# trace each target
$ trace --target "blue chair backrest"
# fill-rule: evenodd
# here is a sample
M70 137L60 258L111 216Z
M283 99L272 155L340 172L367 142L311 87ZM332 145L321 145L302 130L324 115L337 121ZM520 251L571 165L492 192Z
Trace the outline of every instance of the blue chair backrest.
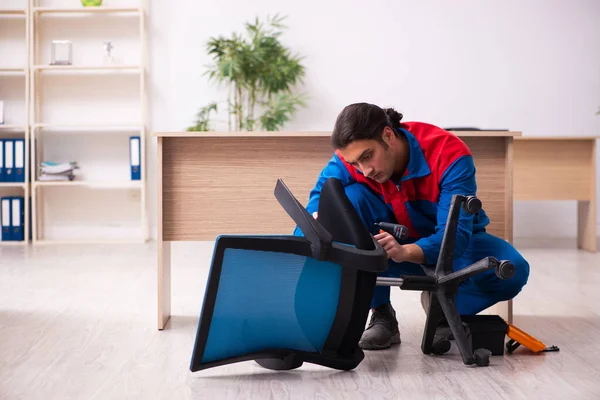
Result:
M316 260L310 257L295 254L247 249L227 248L227 238L217 238L217 254L223 253L220 267L220 274L211 324L202 360L203 363L275 349L291 349L309 352L321 351L329 334L337 310L340 290L341 266L332 262Z

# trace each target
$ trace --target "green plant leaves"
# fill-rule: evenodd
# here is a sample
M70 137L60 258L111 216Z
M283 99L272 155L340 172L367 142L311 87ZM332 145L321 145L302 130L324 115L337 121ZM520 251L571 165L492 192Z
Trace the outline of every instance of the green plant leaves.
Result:
M210 113L213 111L216 113L218 109L217 103L213 102L204 107L203 106L197 114L196 113L196 118L195 125L187 128L187 131L209 131L210 129L209 121L210 117Z
M245 24L245 35L234 33L229 37L211 37L207 43L206 49L213 61L205 73L209 80L221 86L227 87L228 97L229 130L255 130L258 124L265 130L278 130L291 120L299 108L306 105L304 95L293 95L294 88L301 83L305 73L305 68L302 64L302 58L293 54L280 40L284 28L283 22L285 18L277 14L263 22L257 17L254 21ZM195 127L208 127L208 121L211 111L217 111L209 105L200 110Z
M260 118L260 122L263 129L269 131L275 131L281 129L287 121L289 121L299 108L305 106L305 100L303 95L292 95L294 94L283 92L285 93L278 93L272 96L270 101L266 105L266 110Z

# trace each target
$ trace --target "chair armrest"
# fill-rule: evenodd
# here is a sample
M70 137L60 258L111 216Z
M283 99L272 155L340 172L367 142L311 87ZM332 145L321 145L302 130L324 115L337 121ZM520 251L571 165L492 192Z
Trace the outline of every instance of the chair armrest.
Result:
M332 247L329 249L325 259L347 267L369 272L378 273L386 270L388 266L387 259L387 255L385 251L377 241L373 238L375 249L373 250L363 250L346 244L334 242L332 243Z

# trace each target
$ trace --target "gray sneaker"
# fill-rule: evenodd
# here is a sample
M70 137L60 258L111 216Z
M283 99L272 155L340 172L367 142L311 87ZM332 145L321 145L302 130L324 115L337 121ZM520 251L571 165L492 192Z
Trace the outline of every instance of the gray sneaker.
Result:
M387 349L393 344L397 344L401 343L400 334L396 317L395 311L390 303L373 309L370 321L359 342L359 346L364 350L374 350Z

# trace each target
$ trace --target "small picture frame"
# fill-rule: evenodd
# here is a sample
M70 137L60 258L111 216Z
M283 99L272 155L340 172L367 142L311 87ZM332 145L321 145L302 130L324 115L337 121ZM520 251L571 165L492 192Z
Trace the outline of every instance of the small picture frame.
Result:
M72 65L72 42L67 40L53 40L51 47L51 65Z

